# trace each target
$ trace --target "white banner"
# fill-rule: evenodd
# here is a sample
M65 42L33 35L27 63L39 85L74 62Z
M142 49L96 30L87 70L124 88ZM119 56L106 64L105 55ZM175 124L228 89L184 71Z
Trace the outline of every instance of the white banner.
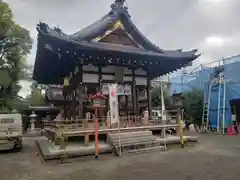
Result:
M163 92L163 86L161 83L161 109L162 107L161 111L162 121L166 121L167 120L166 113L165 104Z
M109 98L110 114L110 118L111 124L113 124L118 123L119 119L119 115L118 102L118 97L117 92L118 88L117 84L110 84L108 85L109 87Z
M123 95L130 96L131 94L131 85L127 85L126 83L126 85L118 84L117 87L117 95ZM109 90L109 84L103 84L101 90L101 91L104 95L108 95L110 91Z

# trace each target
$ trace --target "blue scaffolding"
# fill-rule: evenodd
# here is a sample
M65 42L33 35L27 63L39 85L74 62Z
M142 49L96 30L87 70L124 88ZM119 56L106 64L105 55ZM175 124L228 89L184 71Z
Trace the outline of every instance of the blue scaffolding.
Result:
M191 90L192 88L196 88L204 92L204 101L207 111L207 126L211 128L217 129L219 131L223 130L227 127L231 125L232 121L232 114L231 110L230 101L233 100L240 99L240 79L239 75L240 67L240 55L235 56L231 57L210 64L205 65L201 65L196 71L180 76L171 79L171 93L176 92L183 92Z

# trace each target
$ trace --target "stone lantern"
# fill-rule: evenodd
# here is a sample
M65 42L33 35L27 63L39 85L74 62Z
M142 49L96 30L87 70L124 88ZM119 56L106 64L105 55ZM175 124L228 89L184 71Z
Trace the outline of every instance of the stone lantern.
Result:
M32 113L29 117L30 119L30 130L31 132L35 132L36 131L35 126L35 124L37 116L33 110Z

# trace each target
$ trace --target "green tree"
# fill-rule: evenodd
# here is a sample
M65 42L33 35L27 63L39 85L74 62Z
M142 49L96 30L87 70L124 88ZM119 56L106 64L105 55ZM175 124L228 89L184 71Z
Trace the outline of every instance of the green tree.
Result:
M186 126L188 126L193 123L194 124L198 126L201 126L203 109L203 105L204 101L203 93L201 90L195 89L193 89L187 92L183 93L184 101L184 109L186 122Z
M33 106L37 106L44 105L45 103L45 98L44 94L43 90L44 91L43 87L35 82L33 82L30 88L31 88L31 92L30 95L28 95L25 99L27 103L28 104Z
M12 110L12 101L19 99L17 95L21 87L19 84L19 80L24 79L26 76L25 72L27 68L26 63L26 55L30 52L32 45L32 40L29 31L23 28L19 25L14 22L12 12L9 7L7 3L0 2L0 110L7 109Z
M161 106L161 87L157 87L153 89L151 93L152 99L152 105L155 106ZM167 87L163 87L163 94L165 105L165 106L169 106L170 104L170 98L169 89Z

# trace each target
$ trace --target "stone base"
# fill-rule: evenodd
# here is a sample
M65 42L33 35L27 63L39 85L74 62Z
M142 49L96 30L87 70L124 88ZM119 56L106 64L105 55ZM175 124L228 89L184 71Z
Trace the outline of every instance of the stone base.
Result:
M34 129L32 130L30 129L23 135L27 137L31 137L42 136L43 134L43 130L41 129Z
M79 157L89 155L94 155L95 153L95 145L96 144L92 143L88 146L87 147L80 143L71 143L67 144L66 150L62 149L59 148L61 147L57 145L53 145L55 144L50 142L46 139L41 139L35 141L39 152L45 161L46 160L60 159L63 157L67 158L74 157ZM99 144L99 153L101 154L106 153L110 153L112 152L112 148L108 144L101 142Z
M168 136L164 138L157 138L157 141L161 144L163 145L166 142L167 145L174 144L180 144L180 137L178 136ZM184 142L184 143L193 142L198 142L198 137L196 136L183 136Z
M66 158L75 157L79 157L83 156L92 155L92 157L95 153L95 146L94 142L91 142L87 147L82 143L68 143L65 151L64 149L61 150L59 145L54 145L54 143L47 140L47 138L40 138L42 139L37 139L35 142L38 150L40 154L44 160L49 160ZM180 138L177 136L168 136L164 138L157 137L156 140L156 144L158 144L158 146L130 151L130 153L144 152L149 151L161 150L165 150L165 142L167 146L168 145L175 144L180 144ZM100 141L99 146L99 152L100 154L109 153L114 153L116 150L109 144ZM196 142L198 141L198 137L192 136L184 136L184 143L192 142Z

